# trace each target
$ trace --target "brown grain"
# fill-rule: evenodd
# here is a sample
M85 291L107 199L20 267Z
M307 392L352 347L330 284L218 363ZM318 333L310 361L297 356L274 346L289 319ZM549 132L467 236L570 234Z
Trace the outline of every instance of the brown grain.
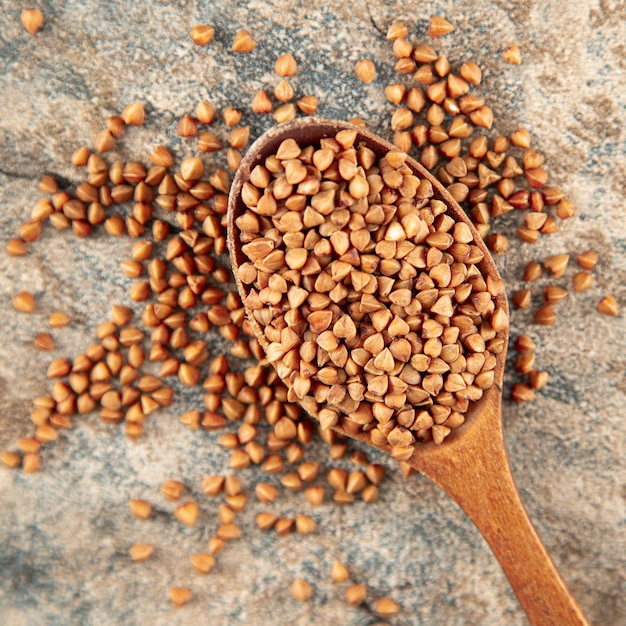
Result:
M21 13L21 22L24 28L32 35L38 32L42 28L44 20L42 12L38 9L34 8L35 9L24 9Z
M515 43L511 44L503 51L502 56L506 62L512 64L517 65L521 65L521 54L518 46Z
M277 58L275 62L274 69L277 74L282 77L289 77L295 75L297 72L297 64L295 59L291 53L284 53Z
M128 501L130 510L133 516L139 520L143 520L147 519L151 516L152 512L152 507L149 502L139 499L132 499Z
M391 617L397 614L399 610L398 604L391 599L392 598L384 597L376 600L374 604L374 612L380 617Z
M171 587L170 590L170 599L173 605L178 608L181 607L190 602L193 596L192 592L186 587Z
M29 292L25 291L21 291L13 297L12 302L14 309L19 312L26 313L34 313L37 307L35 297Z
M577 255L576 259L579 266L583 269L589 271L595 269L599 258L597 253L591 250L589 250L584 252Z
M585 271L581 271L574 274L572 278L572 286L574 291L578 293L584 291L588 289L592 286L593 282L593 276L589 272Z
M194 526L198 518L200 510L198 504L192 500L181 505L174 510L175 517L182 523L188 526Z
M616 299L611 295L606 295L597 303L597 309L601 314L609 316L616 316L619 314L619 310Z
M569 260L569 254L558 254L556 255L552 255L546 258L543 265L547 269L551 272L552 276L557 278L562 276L565 274Z
M161 492L164 497L171 501L178 501L181 495L185 488L184 484L182 482L175 480L166 480L161 486Z
M333 564L331 571L331 578L334 582L338 583L343 582L349 578L349 572L346 566L340 561L336 560Z
M52 328L61 328L69 324L71 321L70 317L65 313L60 311L56 311L50 314L48 322Z
M210 42L213 38L215 33L215 29L211 26L204 24L198 24L193 27L190 31L190 35L195 44L200 45L205 45Z
M367 596L367 589L366 585L362 583L358 583L350 586L345 590L344 595L345 600L349 605L354 606L358 606L362 604L365 600Z
M254 113L261 114L267 114L271 112L273 107L272 102L266 91L264 89L260 89L255 95L252 100L251 107Z
M406 39L408 35L408 29L403 22L396 22L391 24L387 32L386 37L389 40Z
M534 400L536 395L533 389L527 385L522 383L516 383L513 387L511 395L511 399L515 402L520 403L526 402Z
M549 303L537 309L533 317L533 323L540 325L553 325L556 320L556 315L553 308Z
M26 244L22 239L18 238L11 238L7 243L6 247L6 251L9 256L23 256L28 254L28 248Z
M154 548L151 544L139 543L132 546L129 550L129 554L132 561L137 562L141 562L145 561L154 553Z
M184 114L180 119L178 123L178 135L181 137L195 137L198 133L198 125L196 120L189 114Z
M22 458L19 453L3 450L5 451L0 452L0 461L7 467L11 469L18 468L22 463Z
M135 102L135 103L128 105L124 110L121 116L125 124L130 125L136 126L140 126L144 124L145 118L145 110L143 104L140 102Z
M252 51L256 47L256 43L252 37L251 33L247 29L242 29L236 33L235 37L234 37L231 49L233 52L242 53L248 53Z
M445 17L441 16L432 16L430 19L430 24L428 34L430 37L437 38L441 37L454 31L454 27Z
M35 348L42 351L48 352L53 351L55 346L53 338L49 333L41 332L36 335L34 340L34 344Z
M196 554L190 555L190 560L193 566L198 573L203 574L207 574L211 572L215 565L215 558L212 554L204 553L200 553Z
M312 597L313 593L313 588L311 584L306 581L302 579L298 578L291 584L290 589L293 598L300 602L306 602Z
M355 68L355 73L358 79L367 84L372 83L375 78L376 74L376 67L371 59L362 59L357 62Z

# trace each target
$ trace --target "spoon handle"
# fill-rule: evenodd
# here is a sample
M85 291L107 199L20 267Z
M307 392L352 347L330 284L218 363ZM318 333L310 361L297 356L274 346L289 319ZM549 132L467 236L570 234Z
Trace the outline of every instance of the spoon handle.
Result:
M416 469L430 478L452 497L478 528L492 549L509 580L532 626L590 626L588 621L560 575L526 513L513 479L506 454L500 419L500 401L486 406L470 429L453 441L429 450L428 454L417 455L413 464Z

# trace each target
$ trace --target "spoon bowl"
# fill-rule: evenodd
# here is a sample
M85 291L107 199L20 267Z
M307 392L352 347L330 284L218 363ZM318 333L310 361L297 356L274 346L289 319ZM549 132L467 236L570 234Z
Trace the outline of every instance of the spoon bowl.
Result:
M508 330L504 328L497 334L503 341L503 347L496 356L493 385L487 389L479 400L470 403L461 426L452 430L442 443L431 441L418 442L408 461L411 466L431 479L452 497L479 529L497 557L531 623L536 625L565 626L589 623L569 591L527 516L513 480L506 454L501 422L501 400ZM344 122L314 118L307 118L277 126L268 131L253 144L242 160L231 188L228 209L228 244L237 286L245 306L250 289L241 279L240 269L247 260L236 220L246 212L247 207L242 198L242 191L254 168L276 153L284 139L293 139L301 147L319 145L320 140L334 137L338 132L348 130L357 132L356 145L365 145L380 159L396 149L393 145L367 131ZM491 255L466 214L446 189L422 166L408 156L404 162L419 179L429 181L432 186L433 198L446 204L446 213L456 221L466 224L473 237L472 245L480 250L483 258L475 264L488 282L494 305L508 314L505 288ZM372 445L370 434L359 428L345 427L349 420L343 420L332 426L338 433ZM261 346L266 352L271 346L262 327L248 309L248 319ZM305 398L299 403L316 419L315 403ZM395 456L392 446L383 441L374 446Z

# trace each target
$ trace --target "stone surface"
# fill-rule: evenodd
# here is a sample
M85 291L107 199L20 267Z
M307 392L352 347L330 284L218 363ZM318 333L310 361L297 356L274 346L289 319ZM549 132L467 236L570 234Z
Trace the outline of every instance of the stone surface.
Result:
M18 3L0 1L0 241L0 316L4 337L0 345L0 449L12 448L16 438L30 434L30 399L47 392L46 368L53 356L74 356L93 341L95 326L108 317L111 303L124 303L131 282L119 272L119 261L129 257L131 241L97 234L85 241L47 227L27 258L7 258L3 249L40 196L35 183L44 172L73 183L81 179L68 160L76 146L89 145L106 118L138 99L147 104L147 126L125 133L119 158L145 160L156 143L170 143L181 157L191 153L191 144L176 137L176 120L202 99L243 108L255 135L268 124L249 113L250 96L258 89L274 87L273 62L279 52L292 51L301 69L293 81L297 94L319 95L321 115L345 119L360 115L371 128L387 136L391 107L381 90L395 76L385 32L392 21L405 19L414 38L424 38L430 14L446 14L457 30L435 44L454 64L471 57L485 70L480 89L495 113L494 134L529 127L555 183L565 189L578 207L578 216L534 246L520 244L513 233L520 219L515 213L498 223L497 230L511 235L511 249L497 261L511 290L521 287L520 270L529 259L592 248L601 254L593 288L559 305L557 324L549 328L531 326L531 312L514 312L512 336L526 331L536 340L538 365L550 373L551 381L533 403L517 406L505 400L504 424L513 472L528 510L557 565L593 624L613 626L626 622L624 575L624 457L626 257L624 189L626 183L624 7L603 2L503 1L293 3L284 0L105 3L94 1L36 2L46 16L42 30L31 38L21 27ZM388 467L379 503L341 508L327 503L312 512L319 526L315 536L281 538L255 530L254 515L264 509L251 495L248 512L240 516L245 538L227 547L209 577L195 575L186 555L203 550L216 527L216 504L200 493L203 476L227 471L227 454L215 444L215 435L191 431L178 423L178 415L202 404L199 393L183 389L173 407L149 419L144 439L131 443L119 429L88 415L43 453L44 470L32 476L0 467L0 624L252 624L380 624L370 609L375 598L387 593L403 608L389 623L413 625L522 625L526 621L495 559L475 528L443 493L419 475L404 479L390 460L372 451L370 458ZM174 505L161 498L158 487L166 478L181 478L203 506L195 528L182 527L171 514ZM329 572L336 557L346 561L355 581L368 582L369 602L356 610L343 603L343 587L331 584ZM37 352L31 343L54 309L69 312L70 327L53 332L57 348L53 354ZM235 31L249 27L259 45L250 56L228 52ZM16 314L9 301L20 288L34 291L39 307L34 315ZM131 518L126 500L139 497L153 501L157 515L144 523ZM375 60L378 78L366 87L353 76L354 63L367 55ZM195 47L187 32L196 22L215 25L215 40L206 47ZM301 605L290 598L289 584L299 576L314 584L314 599ZM604 293L614 293L623 312L616 320L598 315L594 305ZM171 609L167 590L173 585L189 585L195 598L181 610ZM155 556L145 563L131 563L127 549L137 541L155 544ZM284 516L308 509L300 495L281 496L274 509ZM502 61L501 51L514 40L521 47L523 63L517 68ZM330 468L325 445L317 442L307 454ZM261 472L247 471L241 475L247 487L259 480ZM508 392L516 377L511 363L506 379ZM541 285L533 285L535 304L541 300ZM216 353L223 348L216 335L210 335Z

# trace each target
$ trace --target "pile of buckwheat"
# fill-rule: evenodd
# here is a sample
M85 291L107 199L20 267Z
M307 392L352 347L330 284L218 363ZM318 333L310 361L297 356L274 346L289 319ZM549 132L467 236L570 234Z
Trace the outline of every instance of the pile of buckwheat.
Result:
M236 237L247 260L237 268L238 280L249 287L244 302L262 333L266 356L288 387L288 400L297 401L327 429L339 424L349 433L366 432L373 446L390 445L393 458L406 462L413 456L415 440L440 442L464 421L464 414L495 382L496 355L503 352L508 315L495 301L501 282L482 275L477 264L485 257L467 223L455 221L442 200L435 198L432 182L419 176L406 164L406 152L391 150L381 159L360 140L356 129L344 129L314 145L300 146L292 137L282 141L276 153L255 166L240 192L246 211L235 219Z

